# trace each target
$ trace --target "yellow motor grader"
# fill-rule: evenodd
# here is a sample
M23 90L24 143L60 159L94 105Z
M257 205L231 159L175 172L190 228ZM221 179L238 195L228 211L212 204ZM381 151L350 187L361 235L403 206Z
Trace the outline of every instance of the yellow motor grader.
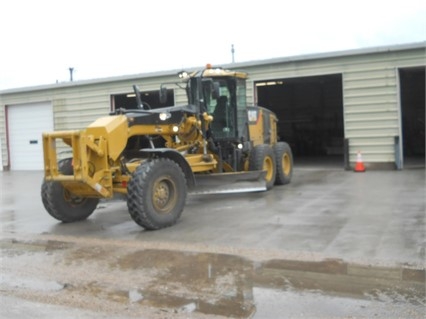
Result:
M156 230L175 224L183 210L188 193L227 193L249 191L265 191L276 185L282 185L290 182L293 168L292 152L288 144L277 139L277 118L275 114L263 107L246 105L246 73L208 66L204 69L185 76L177 83L168 83L186 89L188 105L152 108L142 100L138 87L134 86L137 109L117 109L108 116L97 119L84 130L58 131L43 134L44 166L45 173L41 191L41 195L44 206L50 215L63 222L72 222L88 218L96 208L100 199L110 199L119 194L124 195L131 218L139 225L148 230ZM167 98L167 87L163 83L158 93L163 104ZM60 159L60 154L64 147L68 148L72 156Z

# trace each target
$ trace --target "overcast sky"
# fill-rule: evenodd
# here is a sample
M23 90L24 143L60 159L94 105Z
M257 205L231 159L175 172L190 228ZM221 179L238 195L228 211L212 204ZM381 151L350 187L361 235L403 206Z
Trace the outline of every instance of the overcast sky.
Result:
M235 61L240 62L315 53L426 41L426 0L291 0L210 0L121 0L117 1L79 0L1 0L0 5L0 90L11 88L64 82L69 80L69 66L74 68L74 81L81 80L202 66L208 63L218 65L232 62L231 45L235 45Z

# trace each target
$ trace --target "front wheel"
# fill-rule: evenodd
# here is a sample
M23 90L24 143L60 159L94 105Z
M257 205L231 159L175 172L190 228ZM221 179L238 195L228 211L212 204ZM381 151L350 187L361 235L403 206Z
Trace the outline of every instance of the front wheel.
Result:
M155 230L167 227L175 224L181 215L185 204L187 193L186 179L181 169L178 164L171 160L166 158L159 158L142 163L134 172L128 186L128 198L127 203L129 212L133 220L139 225L148 230Z
M270 145L265 144L261 144L254 147L249 156L249 171L257 170L261 170L266 171L266 186L268 190L272 188L274 184L276 176L276 167L274 154L272 149Z
M63 222L68 223L87 219L97 207L99 200L98 198L87 198L78 196L65 189L61 183L56 181L45 181L44 179L41 189L41 195L43 204L48 213L54 218ZM73 175L72 158L67 158L59 161L58 164L58 168L61 173L65 175Z
M66 189L63 186L60 182L43 181L41 189L41 195L43 204L48 213L54 218L63 222L68 223L87 219L93 212L96 208L99 201L99 198L87 198L74 195Z

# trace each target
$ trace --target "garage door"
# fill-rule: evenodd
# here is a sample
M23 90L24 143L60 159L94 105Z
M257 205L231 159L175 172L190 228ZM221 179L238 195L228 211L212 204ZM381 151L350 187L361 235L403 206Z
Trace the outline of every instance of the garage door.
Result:
M11 170L43 170L42 132L53 131L53 111L51 102L41 102L35 103L15 105L8 106L7 111L8 135L9 139L10 165Z

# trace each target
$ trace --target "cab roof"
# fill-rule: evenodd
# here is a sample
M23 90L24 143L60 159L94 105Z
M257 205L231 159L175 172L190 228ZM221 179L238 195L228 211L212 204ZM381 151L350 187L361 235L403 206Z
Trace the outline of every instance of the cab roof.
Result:
M248 78L248 74L244 72L227 70L219 67L212 67L211 65L207 65L206 68L200 71L196 71L190 74L189 77L199 77L197 76L204 77L234 77L242 79L246 79Z

